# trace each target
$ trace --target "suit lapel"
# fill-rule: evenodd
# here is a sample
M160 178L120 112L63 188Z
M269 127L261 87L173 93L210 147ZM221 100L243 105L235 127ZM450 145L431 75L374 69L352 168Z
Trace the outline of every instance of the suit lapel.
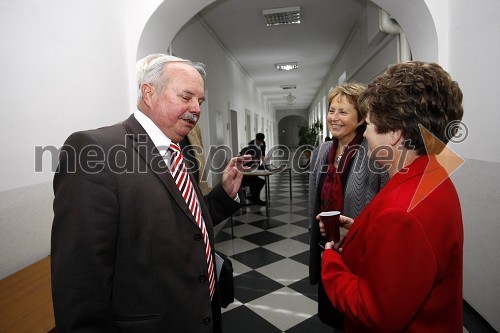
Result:
M153 172L161 181L167 189L176 203L193 224L197 226L197 224L195 220L172 177L163 158L154 144L146 132L132 114L123 124L127 131L128 135L128 139L132 141L132 145L139 155L149 166L149 170L144 172ZM190 177L198 195L200 195L198 190L191 176Z

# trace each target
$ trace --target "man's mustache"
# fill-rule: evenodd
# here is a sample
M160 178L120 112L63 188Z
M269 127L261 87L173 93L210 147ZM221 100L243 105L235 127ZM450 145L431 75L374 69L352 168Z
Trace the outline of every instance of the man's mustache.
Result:
M183 114L178 118L185 120L187 120L191 122L196 123L198 120L199 119L197 115L188 112Z

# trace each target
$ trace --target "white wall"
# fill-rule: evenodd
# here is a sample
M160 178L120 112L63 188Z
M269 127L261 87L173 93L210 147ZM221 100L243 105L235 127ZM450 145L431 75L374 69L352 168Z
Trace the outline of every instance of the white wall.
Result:
M449 50L446 54L449 64L449 70L452 75L459 83L464 93L464 123L468 126L470 134L465 142L455 147L456 151L467 158L500 163L500 141L497 134L497 127L500 121L499 104L497 99L500 68L500 21L497 16L500 11L500 1L492 0L478 0L472 4L468 1L460 0L451 1L449 16ZM482 146L486 149L477 149Z
M128 75L126 59L125 8L120 2L114 1L103 2L95 0L69 2L61 0L43 1L30 0L26 1L0 1L0 44L2 48L0 55L0 65L2 76L0 83L0 136L2 143L0 186L0 278L5 276L47 255L49 251L52 216L52 190L51 185L53 164L48 152L44 155L42 172L35 172L35 146L51 146L58 149L70 133L74 131L113 123L125 118L131 112L128 100Z
M443 20L443 35L447 33L448 42L439 48L440 59L444 57L449 65L448 70L460 86L464 94L464 123L468 128L468 135L465 141L459 144L452 145L452 149L466 159L466 163L452 177L459 191L464 217L465 238L464 261L464 298L500 332L500 261L497 256L500 251L500 230L499 226L500 208L500 141L497 134L500 117L498 102L498 83L500 72L500 22L497 15L500 11L500 0L479 0L472 3L465 0L449 0L448 19ZM438 32L442 29L438 24Z
M129 113L126 64L122 55L125 51L124 8L115 2L102 3L97 0L74 2L60 0L44 1L4 1L0 3L0 21L2 25L0 63L3 78L0 82L0 101L2 108L0 127L0 137L3 143L3 152L0 157L2 167L0 191L52 180L51 168L45 168L43 173L34 173L34 147L40 145L51 145L60 146L69 134L78 129L97 126L118 120Z

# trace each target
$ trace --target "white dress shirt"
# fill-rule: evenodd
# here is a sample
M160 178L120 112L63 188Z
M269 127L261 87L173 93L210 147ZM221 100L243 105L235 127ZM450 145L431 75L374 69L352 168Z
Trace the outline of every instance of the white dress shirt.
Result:
M136 110L134 113L134 116L136 119L144 129L155 145L159 152L163 157L166 163L167 161L167 153L170 146L172 140L165 135L156 125L151 119L140 111ZM235 201L239 203L240 201L238 194L236 194Z
M144 129L153 142L156 147L165 160L166 162L166 157L168 149L172 141L172 140L165 135L156 125L151 119L140 111L136 110L134 113L134 116L136 119Z

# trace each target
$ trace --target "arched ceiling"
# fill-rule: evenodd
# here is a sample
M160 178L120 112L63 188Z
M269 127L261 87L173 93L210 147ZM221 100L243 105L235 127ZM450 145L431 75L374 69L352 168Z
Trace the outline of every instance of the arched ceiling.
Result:
M145 26L139 42L137 54L139 58L151 52L167 52L167 47L176 34L188 20L197 15L232 55L276 110L307 110L317 91L345 43L356 23L361 19L366 7L366 0L276 0L271 3L267 0L242 1L238 0L196 0L188 1L164 0L149 19ZM431 15L424 0L405 1L395 0L376 0L372 1L391 14L403 28L412 50L414 59L436 61L438 47L436 29ZM264 9L283 7L301 6L301 24L266 27L262 13ZM281 62L296 62L300 65L297 71L277 71L273 64ZM296 89L284 90L282 85L295 85ZM286 98L291 92L292 98Z

